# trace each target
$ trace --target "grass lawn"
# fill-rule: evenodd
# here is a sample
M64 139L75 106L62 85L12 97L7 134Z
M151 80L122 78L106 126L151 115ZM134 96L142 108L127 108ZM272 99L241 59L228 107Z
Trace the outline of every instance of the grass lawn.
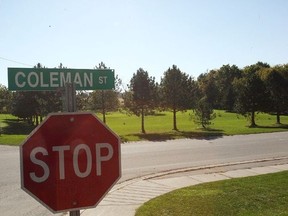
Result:
M145 116L145 126L146 134L141 134L141 118L136 116L129 116L124 113L118 112L108 113L106 117L107 125L121 137L122 141L129 141L148 140L152 141L159 140L165 140L183 138L197 138L201 139L210 136L217 136L241 134L247 134L269 132L284 131L288 131L288 116L282 116L281 121L283 125L275 125L276 117L271 115L261 113L257 115L256 122L259 126L255 128L249 128L247 119L234 113L228 113L224 111L216 110L216 117L212 122L208 129L204 129L195 124L191 118L191 112L177 112L177 123L178 131L172 130L173 120L172 112L160 112L153 116ZM34 127L28 125L9 114L0 114L0 125L1 129L0 144L19 145L25 138L32 131ZM101 114L97 114L101 120L102 118Z
M215 129L219 129L223 130L224 134L227 135L243 134L264 133L268 132L287 131L288 129L288 116L281 116L281 121L282 125L276 125L276 116L263 113L258 113L256 116L256 124L259 126L250 129L248 120L244 117L238 114L234 113L230 113L223 111L216 110L215 112L217 117L212 121L213 123L210 127Z
M108 126L113 130L120 135L123 141L150 140L164 140L180 138L201 138L209 136L217 136L241 134L263 133L268 132L288 131L288 116L282 116L281 121L283 125L275 125L276 117L271 115L259 113L256 119L256 123L260 126L253 128L249 128L247 119L234 113L229 113L224 111L216 110L216 117L212 122L208 129L204 129L194 123L191 117L191 112L177 112L177 121L178 131L173 131L172 112L162 112L155 116L145 116L145 126L146 134L140 133L141 127L141 121L140 117L132 116L128 116L122 113L114 113L108 114L106 118ZM101 114L97 116L101 118Z
M278 173L228 180L202 184L194 186L188 187L173 191L149 201L142 206L137 211L136 216L205 216L216 215L220 216L229 215L257 216L263 215L267 216L288 215L288 171Z
M31 126L26 123L22 121L20 121L15 117L9 114L0 114L0 128L1 132L0 139L0 144L13 145L19 145L29 134L35 127Z

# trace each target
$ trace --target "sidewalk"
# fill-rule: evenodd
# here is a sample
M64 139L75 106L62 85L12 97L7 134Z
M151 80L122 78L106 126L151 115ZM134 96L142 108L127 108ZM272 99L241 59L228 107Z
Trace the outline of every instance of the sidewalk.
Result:
M158 178L138 179L118 184L112 189L96 208L92 209L88 209L81 212L81 216L134 216L136 209L142 205L145 202L153 198L176 189L197 184L221 180L265 174L278 172L288 170L288 163L283 165L277 165L242 169L232 170L223 172L219 172L204 174L190 173L192 174L183 173L177 176L171 176Z

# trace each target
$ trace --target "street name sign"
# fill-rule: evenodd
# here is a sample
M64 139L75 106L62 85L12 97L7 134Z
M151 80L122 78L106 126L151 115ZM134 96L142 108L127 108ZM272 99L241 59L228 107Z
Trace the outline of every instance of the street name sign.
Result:
M56 114L50 114L29 136L20 147L21 183L21 188L54 213L69 211L76 211L80 209L95 207L118 180L121 175L120 144L120 138L105 125L92 113L58 113Z
M8 68L8 89L14 91L43 91L56 90L65 87L65 83L74 83L76 90L106 90L113 89L115 80L114 74L114 70L110 69L66 69L34 68Z

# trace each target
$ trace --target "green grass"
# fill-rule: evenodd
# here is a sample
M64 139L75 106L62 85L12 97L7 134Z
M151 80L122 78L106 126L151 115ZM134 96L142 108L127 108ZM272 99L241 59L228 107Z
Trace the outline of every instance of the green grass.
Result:
M226 215L249 216L258 216L263 215L267 216L288 215L288 171L278 173L264 175L214 182L179 189L158 197L149 201L140 207L136 212L136 216L208 216L213 215L221 216Z
M152 116L145 116L145 126L146 134L141 134L141 118L134 116L129 116L124 113L118 113L107 114L107 123L110 128L120 135L123 140L125 141L148 140L163 140L179 138L187 136L187 132L192 132L193 129L195 129L195 124L190 119L188 111L183 113L181 112L177 113L177 123L179 131L173 131L172 112L161 112L156 115ZM101 118L101 114L97 116ZM194 133L198 133L198 131L194 131ZM199 133L203 133L200 130Z
M141 134L141 118L136 116L129 116L124 113L118 112L108 113L106 117L107 125L121 137L122 141L129 141L148 140L152 141L159 140L165 140L183 138L195 138L200 139L207 138L207 136L217 136L241 134L246 134L272 132L284 131L288 131L288 116L282 116L281 119L282 125L275 125L276 117L271 115L261 113L257 115L256 122L259 126L254 128L249 128L247 119L242 116L232 113L216 110L216 117L212 122L208 129L203 129L196 125L191 118L191 112L177 112L177 123L178 131L172 130L173 126L172 118L173 120L172 112L161 112L153 116L145 116L145 126L146 134ZM32 131L34 127L30 126L11 115L5 114L0 114L0 126L2 129L2 134L0 137L0 144L19 145L25 138ZM97 114L101 120L102 118L101 114Z
M13 145L19 145L29 134L35 127L32 126L22 121L20 121L15 117L9 114L1 114L0 117L0 127L1 131L0 140L0 144Z
M271 132L288 131L288 116L282 116L281 119L282 125L275 125L276 117L271 115L259 113L256 118L256 122L259 126L254 128L250 128L247 119L242 116L233 113L217 110L216 113L216 117L212 122L208 129L204 129L195 124L191 118L191 112L177 112L177 121L178 131L172 131L173 123L172 121L173 117L171 112L162 112L155 116L145 116L145 126L146 134L140 133L141 127L141 121L140 117L132 116L128 116L122 113L113 113L106 115L107 123L110 128L120 135L123 141L143 140L164 140L182 138L204 138L208 136L217 136L241 134L247 134ZM101 114L97 116L101 118Z
M281 116L281 119L282 125L276 125L276 116L262 113L258 113L256 116L256 124L259 126L250 129L248 120L242 116L235 113L230 113L223 111L216 110L216 119L212 121L213 123L210 127L215 129L220 128L223 130L225 135L246 134L261 133L274 132L287 131L288 129L288 116Z

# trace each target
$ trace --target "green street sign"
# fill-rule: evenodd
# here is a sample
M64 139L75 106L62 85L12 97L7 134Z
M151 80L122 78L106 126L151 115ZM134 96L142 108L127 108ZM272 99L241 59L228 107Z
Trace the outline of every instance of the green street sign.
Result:
M115 85L114 70L110 69L59 69L37 68L8 68L8 89L14 91L43 91L56 90L65 87L65 83L74 83L76 90L106 90L113 89Z

